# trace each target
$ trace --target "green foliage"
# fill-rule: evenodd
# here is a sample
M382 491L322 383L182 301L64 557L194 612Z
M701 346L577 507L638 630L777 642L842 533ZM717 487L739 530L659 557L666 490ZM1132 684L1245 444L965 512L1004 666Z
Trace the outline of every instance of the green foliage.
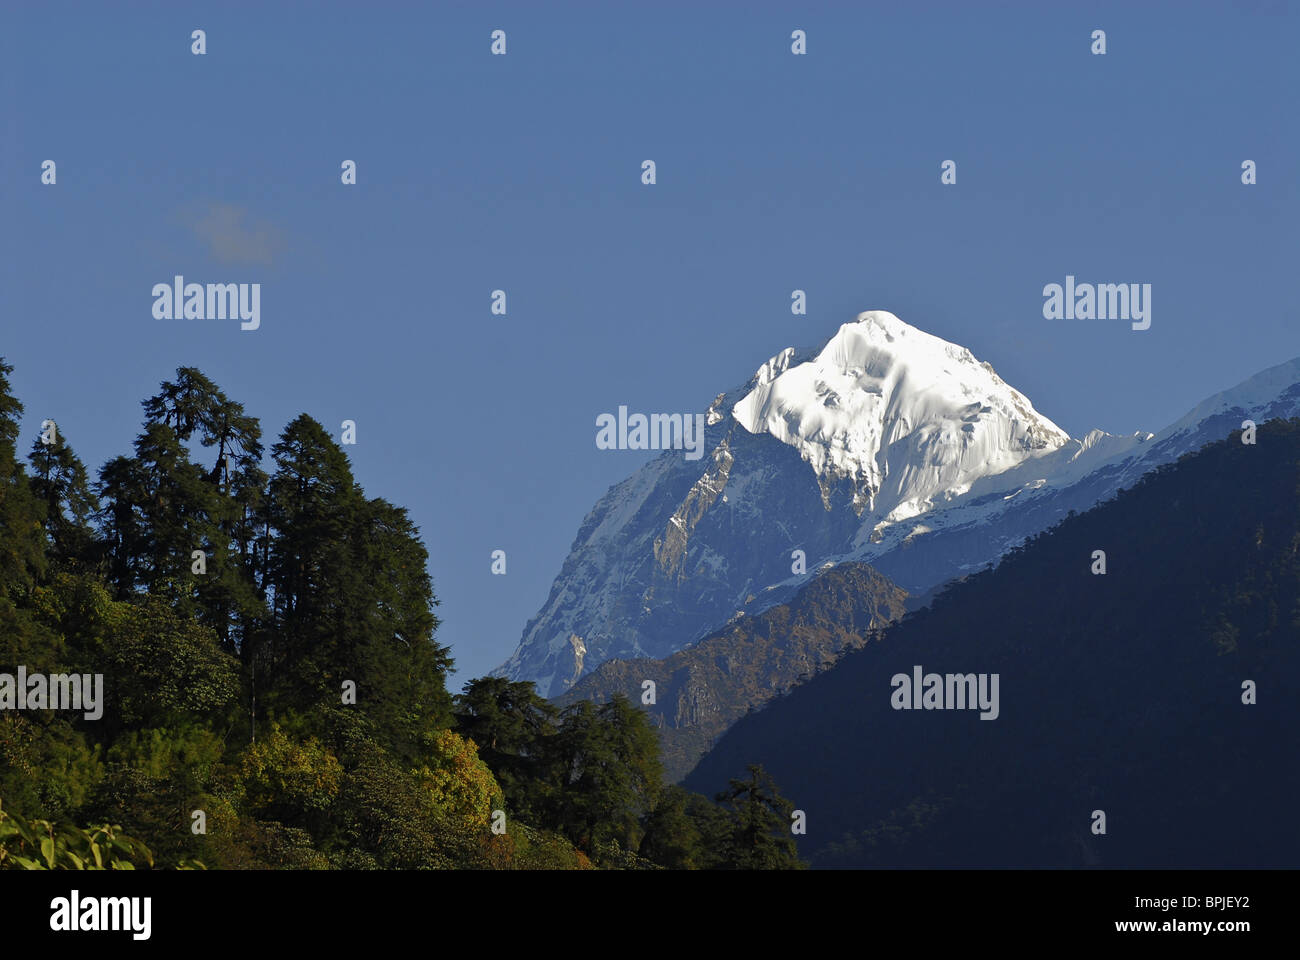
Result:
M138 866L153 867L153 856L143 842L123 834L120 827L108 825L87 829L56 825L46 820L27 820L0 807L0 869L35 870L133 870Z
M370 741L355 745L346 758L345 774L335 816L340 828L330 844L331 862L340 868L443 869L478 865L485 831L467 830L432 801L428 790L390 755Z
M479 753L504 789L508 809L533 824L553 825L585 854L584 863L619 869L695 869L787 867L799 866L788 838L789 824L777 821L783 802L767 777L755 786L754 800L766 799L775 809L761 825L752 804L739 802L731 811L677 786L663 788L657 739L646 714L619 694L603 705L577 700L561 713L535 693L533 685L490 676L469 681L456 700L457 731L479 745ZM527 846L499 836L489 844L489 861L515 869Z
M88 743L84 735L67 720L51 714L28 714L5 711L0 714L0 797L6 797L16 809L39 810L52 820L70 816L84 805L104 775L99 746Z
M450 729L438 732L430 758L416 770L415 774L423 787L428 790L431 800L438 808L470 829L481 829L487 827L493 808L500 808L502 801L501 789L487 766L480 758L473 742L463 739Z
M704 869L716 863L715 851L719 850L725 835L725 815L701 798L676 785L671 785L663 791L645 826L645 834L638 853L655 863L673 869Z
M552 764L550 738L556 734L559 710L537 694L532 682L513 682L497 676L470 680L455 700L456 732L477 744L479 755L491 770L504 793L506 808L526 820L545 816L547 799L554 793L554 783L549 768Z
M732 869L796 869L802 866L790 829L793 805L780 795L773 780L760 765L750 764L747 768L749 776L745 779L731 779L727 790L720 793L716 799L733 810L733 821L726 835L721 857L722 865Z
M222 757L225 745L217 734L205 727L193 723L169 728L149 728L129 731L118 737L107 753L107 761L133 768L152 778L182 781L193 788L206 783Z
M561 726L551 745L552 765L558 770L559 784L551 800L557 823L577 845L592 852L598 844L614 840L624 848L636 850L642 835L641 819L653 809L663 782L656 735L645 714L634 707L626 697L618 696L599 706L583 700L567 708L561 716Z
M252 810L277 816L304 817L327 809L339 792L343 769L336 757L315 739L297 741L286 735L277 724L273 724L264 736L245 751L242 760L242 778Z
M224 869L245 870L256 869L323 870L332 868L329 858L318 849L311 833L305 829L285 825L276 821L262 821L248 815L234 822L232 832L212 838L206 845ZM351 866L375 866L371 864L351 864Z
M427 553L405 511L380 500L367 500L353 480L345 455L317 422L303 414L289 425L271 451L277 466L267 497L267 523L273 534L265 585L272 597L272 628L258 635L254 662L261 676L261 698L268 710L309 712L339 698L342 682L351 681L357 688L356 710L372 721L373 735L396 754L415 761L434 732L450 724L451 700L444 683L451 661L446 649L432 640L438 622L431 609L436 603L426 568Z
M10 603L26 594L48 565L44 550L43 511L40 503L32 492L22 466L16 459L15 452L23 406L11 393L8 377L13 368L0 357L0 619L4 618L6 610Z
M345 454L320 424L305 414L289 423L270 450L272 473L263 472L262 426L199 370L184 366L143 404L144 421L130 453L104 463L95 489L61 431L54 443L32 442L29 474L15 456L22 406L9 392L9 367L0 360L0 673L22 663L32 672L103 674L103 717L60 711L0 712L0 794L11 808L0 812L0 867L27 869L132 868L154 864L235 869L644 869L716 867L706 847L728 836L730 818L701 796L663 790L658 741L646 714L622 697L556 709L527 684L496 678L472 680L454 702L445 685L453 660L435 638L438 622L426 548L407 511L361 490ZM346 682L355 686L355 700L342 698Z
M154 726L198 716L218 717L238 696L238 663L222 651L211 629L191 620L184 620L159 597L149 596L136 603L114 603L107 612L101 661L106 681L117 694L110 701L116 720L128 725Z
M51 558L64 561L91 561L96 534L90 521L100 508L91 486L85 467L72 450L61 430L56 430L53 443L45 443L38 435L28 456L33 471L29 482L34 496L44 506L43 524L48 540L48 551Z
M484 845L481 864L483 868L518 870L593 870L592 861L563 837L555 832L537 829L517 821L506 835L491 837Z

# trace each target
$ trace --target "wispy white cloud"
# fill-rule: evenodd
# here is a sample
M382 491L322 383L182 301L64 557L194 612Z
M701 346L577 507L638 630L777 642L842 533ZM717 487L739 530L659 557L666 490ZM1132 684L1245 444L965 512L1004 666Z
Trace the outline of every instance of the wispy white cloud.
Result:
M283 245L282 233L269 222L255 220L242 208L224 204L211 204L190 221L189 225L196 237L206 243L212 256L221 262L270 264Z

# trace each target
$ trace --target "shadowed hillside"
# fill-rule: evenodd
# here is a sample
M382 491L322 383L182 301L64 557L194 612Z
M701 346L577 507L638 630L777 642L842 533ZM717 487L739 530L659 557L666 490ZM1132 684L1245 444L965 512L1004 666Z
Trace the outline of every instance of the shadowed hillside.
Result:
M1262 425L1255 445L1243 444L1239 433L1155 472L1108 503L1067 520L1008 555L998 568L970 577L832 669L734 726L684 782L690 790L713 791L740 762L762 762L809 819L802 850L817 865L957 865L1256 866L1300 863L1300 840L1293 823L1300 730L1300 420ZM923 671L1000 675L998 719L982 720L978 710L892 709L893 676ZM1243 704L1245 681L1256 683L1258 704ZM1105 811L1106 834L1093 833L1094 811ZM1097 550L1105 551L1106 574L1093 574Z

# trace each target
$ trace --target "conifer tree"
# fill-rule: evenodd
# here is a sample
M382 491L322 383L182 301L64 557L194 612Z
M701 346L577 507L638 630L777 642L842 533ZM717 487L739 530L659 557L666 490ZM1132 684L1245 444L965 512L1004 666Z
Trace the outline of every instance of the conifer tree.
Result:
M342 627L351 618L348 609L361 595L363 573L349 561L349 531L356 526L363 504L345 455L316 421L304 414L288 425L271 451L277 469L270 480L266 520L272 534L266 580L274 630L263 653L265 662L274 669L277 694L289 705L305 708L336 692L342 680L356 681L356 676L345 676L338 647L356 643L356 637L342 637Z
M730 779L728 789L718 794L716 800L729 806L733 821L727 835L721 866L732 869L796 869L802 866L790 828L793 805L779 793L774 782L761 765L749 764L747 779Z
M264 604L257 582L256 517L267 478L260 468L262 451L260 423L244 412L243 405L230 399L216 384L194 367L178 368L175 380L161 383L159 393L143 402L147 429L159 425L170 428L179 442L186 445L197 439L202 448L215 448L212 467L194 466L209 489L192 488L194 497L190 528L191 538L201 541L190 548L204 550L207 572L193 583L203 619L214 627L228 652L236 652L263 612Z
M85 467L73 451L62 431L56 430L52 443L47 443L38 435L28 456L33 471L30 480L33 493L45 506L44 527L48 540L50 557L59 560L90 560L96 535L91 520L99 511L98 501L92 491Z
M559 787L555 797L555 818L572 841L589 850L612 840L626 850L635 850L641 840L641 819L653 809L663 782L658 739L645 714L621 694L598 706L586 700L572 704L562 713L560 733L550 742L559 776Z
M555 785L551 781L549 739L557 733L558 709L536 692L533 682L514 682L502 677L484 677L469 681L456 699L455 717L457 733L477 744L479 755L490 768L504 792L509 809L525 818L542 818L546 799L553 794Z
M24 594L32 588L35 578L44 572L46 565L40 504L32 492L23 468L16 455L16 443L20 432L23 404L12 394L8 377L13 368L0 357L0 597L10 597Z
M315 420L303 414L289 425L271 451L277 468L270 482L265 514L272 537L266 578L273 625L261 661L274 672L271 700L301 710L351 705L369 721L383 745L410 759L431 745L433 734L451 724L451 700L444 683L452 662L446 649L432 640L437 624L426 550L406 512L381 499L367 500L354 480L345 453ZM355 685L356 704L342 704L340 692L345 681Z
M664 790L645 824L645 833L638 852L642 856L661 866L671 869L704 869L712 864L713 858L708 845L723 835L716 825L727 818L705 798L672 784Z

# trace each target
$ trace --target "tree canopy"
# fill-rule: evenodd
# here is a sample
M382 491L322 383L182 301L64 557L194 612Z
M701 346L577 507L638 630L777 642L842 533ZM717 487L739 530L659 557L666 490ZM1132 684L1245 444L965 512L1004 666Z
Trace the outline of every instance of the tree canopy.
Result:
M120 866L238 868L542 868L719 866L733 854L703 855L701 839L736 835L727 850L754 862L741 823L701 797L663 788L658 739L646 715L625 699L555 708L527 684L491 677L471 679L454 699L447 687L453 658L435 638L439 622L426 545L406 510L361 489L342 446L307 413L294 418L265 450L260 422L197 368L183 367L143 403L144 419L130 453L108 459L93 482L60 426L50 423L33 439L26 466L16 457L24 409L8 384L12 368L0 360L0 672L101 679L106 692L97 715L60 709L0 710L0 868L62 869L113 846Z

